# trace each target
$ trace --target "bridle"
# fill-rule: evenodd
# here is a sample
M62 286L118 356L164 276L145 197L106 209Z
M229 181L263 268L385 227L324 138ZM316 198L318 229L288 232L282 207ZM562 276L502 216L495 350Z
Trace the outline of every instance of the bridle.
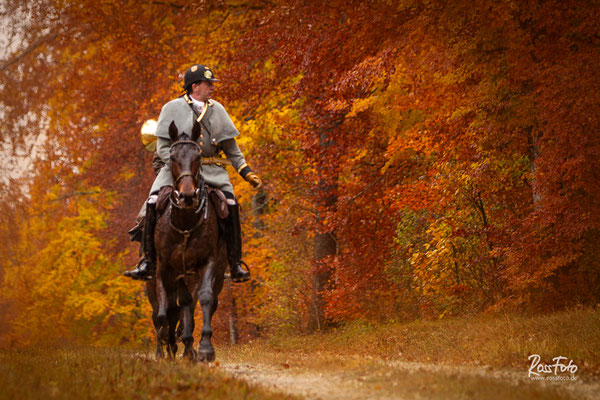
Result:
M194 202L197 206L195 213L199 214L202 209L205 205L207 200L207 191L205 186L203 177L199 171L195 174L188 170L180 173L175 180L173 187L173 192L169 198L172 205L177 208L181 208L178 202L179 193L177 188L181 179L187 176L192 177L196 189L194 195ZM172 152L174 147L181 145L191 144L196 146L201 154L201 146L193 140L185 139L183 140L179 140L172 143L170 150ZM200 164L200 169L203 167ZM206 214L204 220L207 217Z
M191 176L194 180L194 184L198 187L197 176L195 176L192 172L188 170L189 171L184 171L180 174L177 177L174 184L174 188L178 187L179 182L183 177L187 176ZM200 145L196 142L192 140L179 140L171 144L170 151L172 152L173 148L178 145L191 144L195 145L198 149L201 154L202 150ZM201 165L200 168L202 168Z

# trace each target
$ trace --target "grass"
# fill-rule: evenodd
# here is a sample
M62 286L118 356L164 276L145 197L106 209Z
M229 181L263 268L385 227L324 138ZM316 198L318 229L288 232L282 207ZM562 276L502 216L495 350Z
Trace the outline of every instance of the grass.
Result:
M292 372L319 372L342 376L350 383L355 382L370 390L374 398L439 399L462 399L475 398L498 399L596 399L600 371L600 309L575 309L547 315L527 316L508 314L501 315L388 324L352 323L340 328L309 335L276 336L241 345L220 348L220 358L226 362L271 364ZM553 357L564 356L574 361L579 368L576 374L577 383L529 381L528 376L530 354L539 354L545 363L550 363ZM430 364L448 365L448 368L426 368ZM424 368L412 362L424 363ZM590 386L580 384L586 381Z
M600 371L600 309L577 309L541 316L502 315L387 324L355 322L343 327L309 335L274 336L235 346L217 344L218 361L222 363L263 364L272 366L284 373L321 373L325 376L344 377L344 381L367 388L374 397L453 399L473 398L524 399L595 398L592 393L581 397L570 384L545 385L520 379L498 378L490 374L478 375L452 370L427 369L406 361L466 366L487 366L487 370L511 369L527 377L530 354L540 354L545 363L549 363L554 356L564 356L578 364L577 378L597 382ZM139 350L81 347L31 347L23 349L0 350L0 399L162 399L167 398L254 399L283 399L292 397L266 391L226 375L217 368L182 361L158 361L140 354Z
M571 399L582 398L566 391L564 387L556 386L550 387L528 382L511 382L507 380L475 375L438 372L419 369L414 370L390 369L383 365L377 364L368 368L368 374L365 368L359 368L355 370L355 374L363 374L361 382L374 388L378 398L425 399L454 400L473 399L500 399L521 400L535 399L546 400Z
M298 363L305 354L312 360L321 357L327 364L328 355L336 355L347 359L372 357L386 360L430 362L457 365L485 365L496 368L522 368L530 366L529 355L538 353L544 362L550 363L553 357L562 356L569 358L579 367L578 375L598 375L600 371L600 309L577 309L539 316L499 315L483 317L446 319L437 321L419 321L407 323L381 324L353 323L341 328L310 335L281 336L246 344L232 352L225 352L225 358L264 356L268 354L279 362L284 363L291 359Z
M63 348L50 347L46 348L31 348L7 351L0 351L0 399L161 399L168 398L201 399L278 399L293 398L267 392L239 380L233 379L206 365L193 364L183 360L173 361L156 361L129 350L85 347Z

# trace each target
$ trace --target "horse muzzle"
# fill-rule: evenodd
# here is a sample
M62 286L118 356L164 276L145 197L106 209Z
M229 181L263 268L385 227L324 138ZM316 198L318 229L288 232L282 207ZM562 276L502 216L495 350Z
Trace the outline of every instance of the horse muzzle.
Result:
M199 194L200 190L196 188L195 190L191 191L184 191L178 192L180 191L175 190L175 198L178 206L189 209L194 209L198 207L199 203Z
M196 195L196 191L192 191L194 192L184 192L180 193L179 197L179 201L180 205L184 208L193 208L197 207L198 199Z

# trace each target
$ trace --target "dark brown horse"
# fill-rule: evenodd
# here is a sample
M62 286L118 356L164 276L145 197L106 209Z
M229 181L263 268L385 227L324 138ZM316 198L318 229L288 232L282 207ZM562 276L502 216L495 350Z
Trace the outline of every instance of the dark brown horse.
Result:
M212 332L211 321L218 304L218 297L223 285L225 270L227 266L227 252L225 239L219 227L219 219L200 172L202 151L196 141L200 134L200 125L195 122L191 137L184 133L180 135L173 121L168 129L172 143L170 151L170 166L174 184L169 204L157 222L155 233L155 245L157 256L156 287L149 286L148 294L154 308L153 319L157 332L157 353L164 356L162 346L167 345L169 356L175 356L177 350L176 341L176 326L180 322L181 339L185 347L184 357L208 362L215 360L215 352L211 342ZM199 300L203 314L202 334L197 353L193 349L194 311Z

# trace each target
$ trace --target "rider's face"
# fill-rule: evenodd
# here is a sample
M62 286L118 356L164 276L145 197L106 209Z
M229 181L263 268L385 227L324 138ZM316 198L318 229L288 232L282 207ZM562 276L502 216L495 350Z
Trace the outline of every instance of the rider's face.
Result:
M212 97L212 94L214 90L214 83L207 81L200 81L202 82L192 84L192 95L196 100L205 102Z

